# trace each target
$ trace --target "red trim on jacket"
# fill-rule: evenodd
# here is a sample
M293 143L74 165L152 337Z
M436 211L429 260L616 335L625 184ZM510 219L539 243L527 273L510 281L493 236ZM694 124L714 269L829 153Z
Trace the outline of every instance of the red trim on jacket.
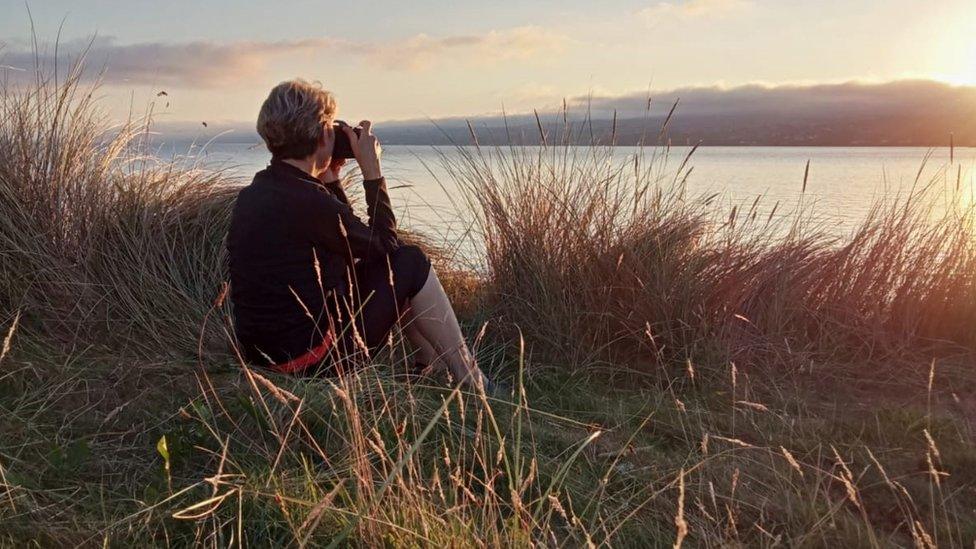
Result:
M334 343L334 338L331 329L325 336L319 345L300 356L285 363L272 366L272 369L280 373L290 374L299 373L312 366L318 363L325 358Z

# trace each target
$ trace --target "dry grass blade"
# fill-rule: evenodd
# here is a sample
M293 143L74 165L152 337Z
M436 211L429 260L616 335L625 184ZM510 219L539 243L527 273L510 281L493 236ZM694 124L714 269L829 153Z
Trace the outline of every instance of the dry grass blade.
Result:
M3 340L2 347L0 347L0 361L1 363L11 349L11 345L14 334L16 331L20 318L20 311L18 310L6 335Z
M676 527L676 537L673 545L674 549L680 549L689 531L688 524L684 517L685 491L685 472L683 468L679 473L677 481L678 487L677 510L674 519L674 523Z
M320 521L322 519L323 511L331 505L336 496L343 487L343 483L339 482L336 486L317 502L304 521L298 530L303 536L299 544L301 546L305 546L308 542L310 537L314 532Z

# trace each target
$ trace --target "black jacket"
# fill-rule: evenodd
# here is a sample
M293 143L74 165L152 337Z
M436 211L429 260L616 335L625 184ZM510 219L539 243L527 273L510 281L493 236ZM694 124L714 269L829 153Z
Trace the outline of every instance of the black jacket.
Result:
M257 173L251 183L239 192L233 212L227 243L230 262L231 291L236 333L245 357L253 363L268 365L268 359L277 364L296 358L320 343L328 325L325 299L330 291L345 295L350 291L348 274L356 259L368 261L384 257L398 246L395 218L383 178L364 182L369 222L364 224L354 213L339 183L325 184L300 169L273 159L268 168Z

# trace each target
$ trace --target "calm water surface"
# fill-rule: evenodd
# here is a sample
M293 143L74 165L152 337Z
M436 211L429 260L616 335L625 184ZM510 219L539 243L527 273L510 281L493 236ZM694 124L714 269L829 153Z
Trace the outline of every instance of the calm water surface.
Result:
M703 147L697 150L689 163L693 170L687 181L691 194L718 193L729 209L735 204L752 203L759 194L767 212L779 200L781 211L795 207L801 195L806 162L810 161L810 173L803 199L803 205L841 237L863 219L872 204L879 198L907 192L918 177L923 183L937 179L948 187L954 187L961 169L961 187L971 195L976 184L976 148L954 149L954 162L950 166L949 149L901 148ZM421 146L384 146L384 171L402 224L450 239L464 233L470 227L470 217L458 212L463 201L456 186L444 169L436 148ZM211 144L204 148L176 143L161 151L164 156L188 154L204 164L222 166L245 182L268 162L270 156L262 146L224 143ZM675 172L688 152L687 148L672 148L659 167L664 173ZM622 159L637 152L634 147L620 147L615 151ZM441 147L440 152L455 154L451 148Z

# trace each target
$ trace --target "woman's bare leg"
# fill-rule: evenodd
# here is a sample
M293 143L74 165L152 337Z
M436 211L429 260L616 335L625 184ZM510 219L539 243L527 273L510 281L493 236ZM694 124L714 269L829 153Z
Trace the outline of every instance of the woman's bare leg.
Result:
M431 269L424 286L410 301L412 317L409 323L428 344L433 351L433 356L446 364L449 373L456 381L468 386L483 386L487 381L470 352L461 332L455 313L435 271Z
M441 367L438 354L431 343L424 337L419 328L415 325L412 310L408 308L401 320L400 325L401 330L409 342L414 352L414 361L429 367L437 368Z

